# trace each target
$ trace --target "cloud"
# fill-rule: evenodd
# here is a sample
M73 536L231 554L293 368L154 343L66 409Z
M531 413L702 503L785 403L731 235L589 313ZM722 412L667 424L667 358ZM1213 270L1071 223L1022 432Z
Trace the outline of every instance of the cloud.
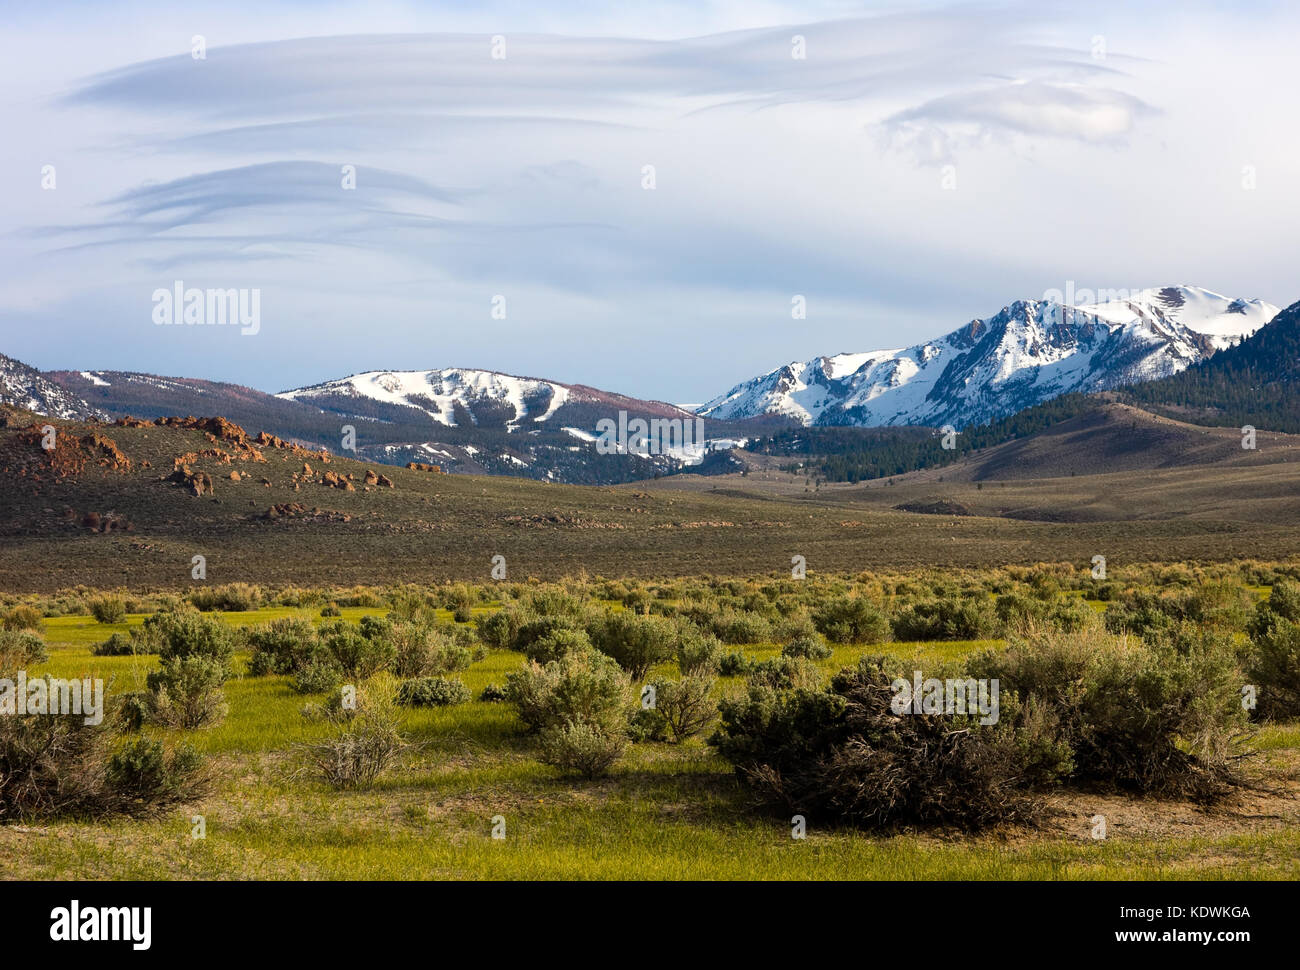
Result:
M910 151L919 159L930 162L953 161L959 148L986 143L992 138L1012 134L1027 136L1073 139L1085 142L1117 142L1133 133L1141 119L1157 114L1156 109L1136 97L1114 89L1037 81L1017 81L986 89L945 95L892 115L878 126L884 141L892 147Z
M619 279L697 281L700 267L676 257L687 248L667 236L717 237L705 213L675 197L676 228L652 224L629 233L641 216L627 195L648 160L659 161L667 186L708 197L697 172L711 163L683 142L705 126L731 144L800 130L797 111L876 114L883 144L931 160L951 157L957 146L987 142L990 131L1099 140L1130 132L1147 107L1138 98L1088 82L1120 75L1079 52L1025 40L1023 20L1001 11L943 10L740 31L676 40L509 34L495 58L492 37L477 35L345 35L212 47L201 61L185 54L133 64L91 77L61 99L64 109L136 117L122 128L111 151L204 164L225 157L256 160L119 191L101 207L113 214L100 228L91 246L158 244L154 263L170 263L184 250L199 254L188 231L214 225L246 246L275 238L279 260L298 240L314 260L321 245L387 247L398 260L448 260L442 271L470 280L490 274L473 241L461 251L428 234L491 234L514 276L537 280L551 271L565 287L583 274L561 270L557 253L535 250L539 229L561 231L575 256L624 263ZM1041 80L988 86L988 62L1014 63L1027 72L1075 78L1068 83ZM345 162L364 171L357 193L338 191L338 169ZM434 186L423 174L433 168L453 190ZM726 270L722 254L714 271L720 279L744 275ZM791 253L787 265L816 262Z
M540 16L508 4L483 17L445 3L387 14L340 5L320 28L295 8L264 10L236 0L191 21L144 2L145 20L5 38L8 78L40 77L0 107L10 150L0 155L13 231L0 237L0 309L19 313L7 353L29 351L39 365L69 366L41 336L61 326L86 365L162 370L146 314L149 293L176 275L214 286L262 286L267 318L256 363L216 342L197 359L213 375L246 380L275 368L275 388L369 367L476 365L612 386L615 390L701 400L784 359L913 343L1071 278L1124 286L1177 278L1285 303L1288 293L1238 289L1206 267L1283 263L1283 248L1269 245L1294 208L1284 188L1300 181L1285 115L1286 29L1232 32L1158 4L1136 17L1120 5L941 5L821 20L862 8L836 0L817 6L685 5L590 18L576 6ZM108 51L131 50L136 60L87 77L48 79L90 47L101 65ZM946 192L930 165L961 159L960 189ZM1222 247L1205 224L1212 219L1260 248ZM32 174L47 162L58 165L59 190L43 193ZM486 310L493 294L509 296L509 322L492 325ZM1243 200L1240 170L1257 166L1261 191ZM190 33L209 31L206 59L188 55ZM809 320L791 323L791 295L808 298ZM1104 60L1093 57L1089 41L1102 31L1110 38ZM342 165L356 166L357 189L340 188ZM506 58L491 57L494 33L506 36ZM1142 27L1163 9L1166 33ZM656 169L656 188L642 188L645 165ZM1282 267L1245 278L1284 278ZM180 341L166 360L185 362ZM405 26L421 32L365 34Z

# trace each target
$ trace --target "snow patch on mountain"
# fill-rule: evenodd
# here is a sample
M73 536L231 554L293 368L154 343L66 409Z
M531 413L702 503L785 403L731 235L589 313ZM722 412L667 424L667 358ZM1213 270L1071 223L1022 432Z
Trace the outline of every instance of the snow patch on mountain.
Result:
M80 398L41 375L38 370L0 353L0 403L22 408L41 415L67 420L103 419L104 415Z
M314 397L336 396L366 398L391 404L415 407L425 412L436 422L451 427L457 426L456 405L472 413L473 406L487 403L506 404L514 414L507 424L513 428L526 419L542 423L570 398L570 390L563 385L538 379L517 377L490 371L447 368L433 371L373 371L277 394L280 398L310 403Z
M1278 308L1262 301L1235 299L1194 286L1171 286L1138 291L1105 303L1071 306L1051 301L1022 300L935 340L903 349L841 354L788 364L741 384L697 409L698 413L721 421L780 414L806 425L968 425L982 423L1071 391L1095 391L1171 375L1254 333L1277 314Z

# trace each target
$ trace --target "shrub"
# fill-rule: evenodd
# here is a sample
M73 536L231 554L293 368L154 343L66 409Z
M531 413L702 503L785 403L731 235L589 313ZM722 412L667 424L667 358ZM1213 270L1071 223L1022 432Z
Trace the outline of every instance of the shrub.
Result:
M1142 636L1168 628L1177 621L1177 605L1171 598L1140 590L1127 592L1117 601L1112 602L1105 614L1104 624L1107 631L1113 634L1127 633Z
M585 600L557 586L548 586L543 588L529 592L523 600L525 607L534 614L546 616L566 615L581 618L588 612Z
M1048 612L1047 621L1052 628L1062 633L1075 633L1099 622L1097 615L1083 600L1070 596L1055 603Z
M1030 794L1016 786L1025 758L1010 731L979 727L971 718L959 715L893 714L892 678L884 657L867 657L857 666L840 672L827 690L794 689L778 690L755 683L744 698L722 701L720 727L710 741L769 806L871 828L889 828L904 824L945 824L974 829L998 822L1032 817L1037 809Z
M160 741L140 738L126 744L109 759L106 775L107 786L119 798L128 803L122 810L131 815L158 815L168 806L190 800L209 786L210 780L204 771L201 756L187 745L181 745L169 754Z
M612 658L635 680L643 680L653 665L670 659L674 656L678 630L671 620L656 616L638 616L624 612L616 613L610 612L596 619L586 629L593 645L602 653Z
M773 636L779 642L787 642L802 637L812 637L819 636L820 632L813 618L804 612L787 616L776 624L773 629Z
M31 606L25 604L16 606L5 615L0 626L6 631L30 631L37 634L42 633L44 628L43 617L40 611Z
M512 640L508 645L509 649L520 651L528 656L533 645L540 640L548 638L557 633L582 628L579 619L569 615L541 615L526 613L516 631Z
M643 706L637 706L630 713L627 725L627 731L629 739L634 742L639 743L650 741L661 742L667 740L667 725L661 713L653 707Z
M1241 630L1254 608L1254 599L1243 586L1225 582L1215 582L1201 585L1188 595L1182 605L1182 617L1201 626L1230 630Z
M814 663L806 659L797 657L780 656L766 660L752 663L746 672L750 686L757 685L779 690L800 688L807 689L815 689L820 686L822 679L821 673Z
M1006 593L997 597L994 608L996 616L1008 631L1020 630L1028 624L1045 619L1047 604L1041 599L1019 593Z
M585 720L603 723L617 715L629 704L630 689L627 677L612 659L596 652L567 655L544 666L533 663L507 676L506 694L530 732L539 732L546 727L569 720Z
M105 595L92 598L88 603L91 614L98 623L105 624L114 624L122 622L126 617L127 612L125 603L121 597Z
M248 631L248 642L251 652L248 672L255 676L270 674L290 675L299 671L314 659L321 649L315 628L308 620L296 617L284 617L256 627Z
M1263 603L1269 611L1293 622L1300 622L1300 583L1287 580L1278 580L1271 588L1269 598Z
M228 666L233 654L235 634L226 624L192 610L160 611L145 619L141 633L163 660L198 655L212 658Z
M322 597L318 590L304 589L289 587L282 591L274 601L279 605L300 608L307 608L319 603Z
M533 641L523 648L525 656L531 661L544 665L552 661L560 659L569 653L589 651L592 647L591 639L584 630L572 628L557 628Z
M621 753L627 741L625 713L629 706L629 680L614 660L595 651L568 654L544 666L534 663L508 676L505 692L528 729L538 734L542 749L542 761L591 778L604 772Z
M293 686L295 691L301 694L322 694L336 689L342 682L343 674L339 667L330 660L322 657L310 661L296 673Z
M69 817L99 818L114 815L152 815L178 802L196 797L206 790L210 780L194 754L182 748L168 758L156 741L144 749L130 744L114 754L126 720L117 714L96 724L87 724L82 716L0 715L0 820L15 821ZM11 676L16 670L0 665L0 675Z
M1061 742L1069 746L1073 780L1156 794L1178 794L1209 798L1222 794L1235 780L1233 751L1245 721L1240 692L1241 678L1230 636L1188 627L1175 627L1150 642L1124 640L1094 628L1081 635L1049 633L1013 642L1004 652L988 651L971 661L975 677L998 677L1002 691L1013 691L1027 707L1049 708Z
M322 608L319 615L323 618L337 618L342 616L342 611L336 603L330 602Z
M589 611L584 601L561 590L544 589L527 595L522 602L510 604L479 622L479 636L485 642L499 648L524 651L534 642L556 630L578 628L586 623Z
M724 644L754 644L764 642L772 638L772 625L765 617L757 613L726 610L713 619L712 628L714 633Z
M814 613L813 620L816 629L834 643L872 643L883 642L889 638L890 626L885 614L868 600L862 597L841 597L832 600Z
M676 680L656 680L650 685L654 688L655 704L650 710L662 723L664 736L674 744L703 732L717 715L717 708L710 695L715 682L712 677L692 676Z
M716 601L709 599L705 599L681 605L678 609L677 616L696 625L700 630L712 632L714 628L714 623L721 613L721 609Z
M430 707L439 706L449 706L468 702L472 698L469 689L459 680L440 677L423 677L404 681L400 684L397 695L397 703L404 706Z
M319 634L323 652L344 675L359 679L366 679L392 664L397 652L389 635L391 628L371 617L363 617L362 627L354 627L340 620L321 627Z
M116 710L116 715L122 728L128 732L139 732L149 717L149 696L147 691L138 690L123 693L119 698Z
M1095 621L1095 614L1084 602L1073 596L1051 599L1014 593L999 595L995 603L994 612L1005 633L1028 633L1036 629L1046 627L1065 632L1076 632Z
M165 659L158 670L149 673L146 678L150 720L163 726L193 729L211 726L221 721L228 710L221 687L228 675L228 668L213 657L193 655Z
M479 696L479 700L483 702L495 703L504 701L508 699L506 690L500 685L490 683L483 688Z
M345 712L336 707L327 710L325 716L337 729L335 736L324 741L305 745L306 756L329 784L338 789L367 788L411 746L400 731L400 721L394 687L384 678L372 681L358 692L355 711Z
M920 602L907 607L894 618L893 631L895 638L903 641L970 640L982 639L992 635L996 626L996 616L987 601L981 598L945 598Z
M745 676L749 674L755 665L742 651L734 650L722 653L719 658L718 669L719 674L726 677Z
M402 588L395 591L388 597L390 609L388 619L395 621L425 621L431 618L433 607L428 596L418 590L410 588Z
M456 635L444 632L438 625L419 622L398 622L391 625L389 636L394 647L393 670L399 677L407 678L442 675L467 669L475 659L473 650L457 641Z
M653 598L648 590L640 587L629 591L622 599L622 604L630 613L647 613Z
M225 624L194 611L156 613L144 622L157 639L160 667L146 676L150 720L168 727L199 728L213 725L223 718L227 709L221 687L231 674L234 634Z
M676 650L679 669L683 676L701 675L706 676L718 673L722 652L722 646L718 638L700 631L694 625L686 624L680 629Z
M784 646L782 650L782 656L793 658L803 658L809 660L822 660L829 659L833 654L833 649L822 641L821 637L816 635L809 636L805 635L794 639Z
M96 656L118 656L135 655L139 641L128 634L114 632L108 639L92 647L92 654Z
M18 821L83 813L90 815L108 814L112 800L104 782L104 771L110 740L102 726L85 725L83 718L0 715L0 819ZM4 674L10 677L14 671L5 669Z
M461 609L469 609L478 601L478 597L470 587L463 583L457 583L448 586L444 592L443 603L444 608L455 611Z
M1254 640L1266 635L1269 627L1282 618L1293 623L1300 622L1300 584L1280 579L1272 588L1268 599L1262 601L1256 606L1253 614L1246 627L1247 634Z
M0 633L0 672L15 671L45 662L49 657L48 649L42 637L27 630L18 630L2 629Z
M605 731L598 726L582 721L575 721L551 726L543 730L540 737L542 759L545 763L592 780L606 774L622 753L626 745L626 733Z
M478 631L480 639L484 642L499 649L511 649L518 630L524 621L525 615L517 606L511 605L503 608L478 621Z
M468 623L472 621L473 617L473 613L472 608L468 605L457 605L453 611L453 618L456 623Z
M249 611L257 608L262 598L261 591L258 587L245 583L232 583L218 586L196 588L189 595L190 602L201 611Z
M1252 649L1248 662L1248 677L1258 690L1256 716L1269 720L1295 719L1300 716L1300 625L1276 612L1271 612L1269 622L1265 625L1252 624Z

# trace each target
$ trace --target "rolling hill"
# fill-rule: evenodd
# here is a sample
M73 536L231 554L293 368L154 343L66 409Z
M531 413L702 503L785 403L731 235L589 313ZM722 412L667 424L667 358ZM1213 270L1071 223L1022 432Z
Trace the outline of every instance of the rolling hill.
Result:
M492 555L505 555L512 581L572 574L653 576L789 574L791 555L805 555L811 569L853 571L875 568L1089 560L1093 554L1148 561L1300 556L1300 491L1290 457L1269 434L1261 437L1260 460L1240 459L1225 445L1233 431L1209 432L1196 465L1172 463L1185 436L1201 433L1177 427L1162 432L1174 436L1141 468L1142 444L1098 475L1096 465L1069 476L1063 464L1045 469L1059 477L1014 477L1016 460L1042 461L1088 439L1097 429L1081 424L1040 439L966 458L964 469L934 469L862 485L812 487L800 476L765 470L707 478L685 475L615 487L573 486L515 478L441 474L373 464L304 448L266 434L253 436L220 419L67 423L11 408L0 410L0 585L14 591L72 587L187 588L194 555L206 557L208 582L254 581L284 586L488 578ZM48 421L58 428L58 449L47 453L40 445L40 425ZM1130 435L1123 411L1110 418L1113 434Z

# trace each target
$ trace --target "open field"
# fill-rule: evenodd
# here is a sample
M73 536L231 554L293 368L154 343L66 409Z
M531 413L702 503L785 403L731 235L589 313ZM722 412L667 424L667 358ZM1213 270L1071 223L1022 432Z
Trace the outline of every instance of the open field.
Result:
M1057 793L1041 826L1001 826L986 834L931 830L876 834L809 821L807 839L793 840L787 820L753 810L752 797L720 756L697 736L680 745L638 742L602 780L572 779L539 762L510 705L474 700L454 707L407 711L402 727L419 746L370 790L336 792L303 767L294 745L322 737L326 727L305 720L289 676L241 676L226 684L230 713L219 727L185 732L148 729L151 734L192 744L211 758L218 784L205 798L152 819L0 825L8 878L425 879L435 878L1124 879L1296 879L1300 868L1300 725L1265 725L1251 741L1270 780L1266 790L1247 790L1211 807L1179 799L1141 798L1100 791ZM95 657L89 649L110 633L140 626L142 613L113 625L85 616L48 617L44 629L52 654L40 673L105 677L114 693L141 687L155 657ZM841 645L818 665L826 675L873 651L937 661L959 659L1003 640ZM459 675L475 695L524 663L515 651L494 649ZM319 623L316 609L273 606L213 616L240 628L295 614ZM1100 813L1110 821L1106 840L1090 838L1090 819ZM779 649L771 642L742 648L752 658L774 657ZM742 688L741 678L722 677L716 691L731 695ZM348 623L386 609L343 607ZM206 839L190 838L193 815L206 819ZM504 816L507 838L492 839L493 816ZM496 609L489 603L474 610L478 621ZM244 673L249 655L241 651L235 665Z
M297 616L321 627L321 606L336 601L348 629L414 596L430 623L474 642L489 618L560 581L605 610L672 611L711 602L700 623L741 623L754 611L767 633L722 640L752 661L775 660L789 641L774 631L844 595L874 604L888 627L928 598L978 614L979 636L869 637L830 643L831 655L814 661L822 683L869 654L957 667L1004 648L1015 624L992 610L1024 600L1064 630L1150 596L1188 617L1246 651L1246 620L1274 583L1298 575L1300 499L1287 440L1266 438L1267 455L1238 458L1225 431L1203 445L1220 465L1128 467L1022 476L1007 449L881 482L817 487L767 461L741 475L676 477L621 487L584 487L384 468L247 436L227 426L59 425L63 451L44 455L21 419L0 429L0 608L33 607L42 618L51 657L32 672L105 678L113 695L144 690L157 656L94 656L90 649L110 634L140 628L146 614L232 583L259 583L260 607L205 615L242 629ZM1079 783L1047 790L1037 816L978 830L937 825L860 828L809 817L807 839L791 839L790 814L766 810L704 731L677 744L637 739L601 778L572 777L543 762L514 705L479 697L527 664L521 651L491 644L456 674L473 699L445 707L402 709L400 730L414 746L371 787L335 790L307 765L302 746L331 737L336 726L302 713L327 695L297 692L293 675L252 673L247 639L238 639L221 723L189 731L146 724L143 736L198 749L216 781L208 793L147 818L47 819L0 825L7 876L41 878L772 878L1293 879L1300 875L1300 726L1289 720L1250 725L1250 783L1212 800ZM99 623L84 613L99 591L115 591L133 612L119 623ZM744 697L747 677L735 670L712 683L713 702ZM473 582L458 616L446 608L452 580ZM644 676L675 678L680 661L660 659ZM1105 555L1111 579L1090 581L1089 563ZM807 557L808 582L790 579L793 556ZM506 581L488 582L495 555L505 556ZM1225 602L1194 602L1228 583ZM1093 838L1094 816L1108 819L1107 838ZM203 816L206 838L190 838L194 815ZM192 576L193 556L206 557L206 577ZM1170 421L1151 433L1186 435ZM499 815L507 838L491 837Z
M109 437L131 464L113 469L87 460L73 472L54 468L27 431L0 428L0 546L0 590L46 592L79 584L100 588L177 589L189 586L192 556L206 556L209 581L313 585L485 580L494 555L505 555L510 578L554 579L580 573L608 576L785 575L793 555L804 555L811 571L948 566L987 567L1048 561L1088 562L1099 553L1112 562L1186 562L1289 557L1300 553L1300 484L1280 447L1266 463L1145 469L1058 478L973 481L958 467L855 486L810 487L795 475L772 471L710 478L686 475L630 486L580 487L505 478L439 475L272 447L241 449L188 428L59 424L70 439L95 432ZM199 496L165 479L182 457L194 472L210 475L211 491ZM89 515L121 518L130 530L91 531L82 522ZM391 475L393 489L360 484L367 470ZM322 484L324 473L353 476L354 491ZM948 509L951 502L967 515L898 509ZM203 457L204 451L224 451L229 457Z

